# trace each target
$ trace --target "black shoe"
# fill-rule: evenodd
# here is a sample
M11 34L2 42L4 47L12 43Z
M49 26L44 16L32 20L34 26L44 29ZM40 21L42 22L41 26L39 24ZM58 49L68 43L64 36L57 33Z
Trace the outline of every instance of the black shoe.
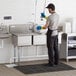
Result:
M47 64L43 65L45 66L52 67L55 65L49 63Z
M54 67L54 65L52 64L47 65L50 67Z
M60 63L55 63L53 64L58 65Z

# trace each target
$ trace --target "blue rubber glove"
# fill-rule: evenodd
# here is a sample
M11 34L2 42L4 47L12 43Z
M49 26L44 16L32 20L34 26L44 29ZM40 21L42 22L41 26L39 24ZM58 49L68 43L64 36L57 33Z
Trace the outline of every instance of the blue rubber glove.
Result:
M39 24L36 28L37 30L41 30L42 28Z
M41 12L41 17L44 18L46 17L44 11L42 14Z

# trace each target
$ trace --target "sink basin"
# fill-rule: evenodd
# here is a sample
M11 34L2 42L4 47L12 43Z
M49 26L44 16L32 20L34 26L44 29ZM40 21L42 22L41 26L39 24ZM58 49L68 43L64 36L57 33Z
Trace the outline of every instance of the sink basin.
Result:
M10 25L9 29L10 27L10 33L21 33L25 34L30 33L33 31L31 30L33 26L33 24L12 24L14 25Z

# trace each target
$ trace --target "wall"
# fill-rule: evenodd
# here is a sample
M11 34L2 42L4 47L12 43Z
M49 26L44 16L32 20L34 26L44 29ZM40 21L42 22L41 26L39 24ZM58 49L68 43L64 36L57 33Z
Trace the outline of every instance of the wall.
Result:
M45 4L45 0L37 0L37 2L36 4L36 0L5 0L7 1L3 0L0 0L0 23L2 23L7 24L5 23L10 24L19 23L17 24L22 23L31 22L35 22L35 19L37 23L41 22L42 23L40 19L40 13L44 11L45 11L45 12L48 17L47 9L44 8L44 5L46 7L48 3L53 2L56 6L56 10L59 14L62 21L62 18L64 20L66 18L70 18L74 17L75 19L76 15L76 9L75 11L76 3L75 5L76 1L75 0L71 1L73 0L46 0L46 2ZM4 15L5 16L12 16L12 20L3 20ZM44 24L44 21L43 22Z

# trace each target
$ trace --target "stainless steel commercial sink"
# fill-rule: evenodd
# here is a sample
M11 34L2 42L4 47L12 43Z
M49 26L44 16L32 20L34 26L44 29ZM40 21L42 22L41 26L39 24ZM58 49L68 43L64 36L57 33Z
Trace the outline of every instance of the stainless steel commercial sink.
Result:
M32 45L33 43L34 36L40 35L38 37L38 39L41 39L39 37L41 37L41 33L39 32L42 30L37 30L36 28L37 24L31 23L27 23L25 24L16 24L10 25L9 29L10 27L10 32L12 35L12 39L14 46L21 46ZM43 37L45 36L43 35L42 35ZM42 39L43 39L43 38L42 37Z

